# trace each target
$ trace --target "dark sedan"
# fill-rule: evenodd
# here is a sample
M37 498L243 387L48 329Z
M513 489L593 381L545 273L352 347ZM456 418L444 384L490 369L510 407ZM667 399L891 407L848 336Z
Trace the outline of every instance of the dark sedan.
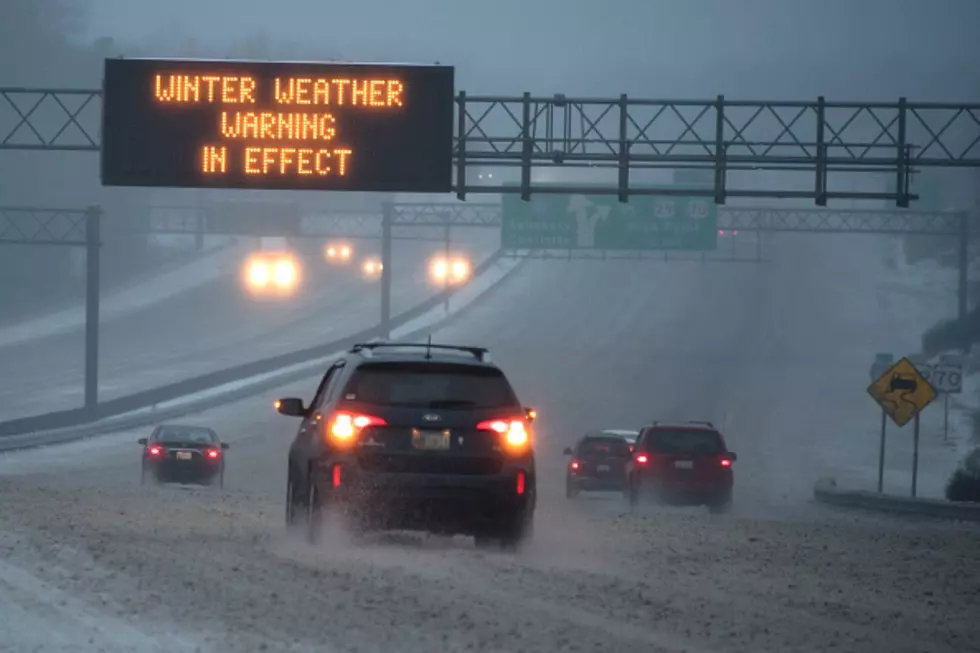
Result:
M216 433L210 428L196 426L162 425L156 428L149 438L142 438L137 441L143 446L140 482L145 483L148 473L155 482L194 483L223 486L225 466L225 453L230 446L220 441Z

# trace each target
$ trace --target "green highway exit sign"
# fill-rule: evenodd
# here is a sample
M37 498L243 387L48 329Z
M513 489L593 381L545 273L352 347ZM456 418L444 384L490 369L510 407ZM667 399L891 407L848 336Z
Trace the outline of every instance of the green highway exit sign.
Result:
M522 201L518 194L508 193L503 195L502 214L502 248L510 249L668 250L709 251L717 249L717 208L711 198L697 197L645 195L629 197L629 203L620 203L616 196L544 194L533 195L529 202Z

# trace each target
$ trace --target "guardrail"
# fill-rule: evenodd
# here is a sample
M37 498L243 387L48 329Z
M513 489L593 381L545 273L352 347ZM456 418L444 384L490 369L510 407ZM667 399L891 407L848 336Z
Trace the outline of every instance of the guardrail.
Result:
M153 389L114 399L98 404L94 411L83 408L71 409L0 422L0 437L15 436L85 425L116 416L147 408L185 396L203 392L248 377L267 373L312 359L321 358L347 346L354 341L361 341L384 335L381 324L333 341L274 356L194 377ZM390 328L395 329L425 314L438 306L454 293L456 288L438 293L430 298L392 318ZM474 269L473 276L479 276L504 256L504 250L498 250Z
M814 498L819 502L830 505L852 508L962 521L980 522L980 504L951 502L947 500L906 497L859 490L845 490L838 487L834 479L826 478L818 481L814 488Z

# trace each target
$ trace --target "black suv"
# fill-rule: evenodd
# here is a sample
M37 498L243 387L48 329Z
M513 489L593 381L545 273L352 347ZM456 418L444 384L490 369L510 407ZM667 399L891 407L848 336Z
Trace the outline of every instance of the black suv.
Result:
M309 407L296 397L277 400L278 413L304 418L288 454L287 525L304 523L309 541L316 542L325 510L338 513L354 533L376 530L412 530L474 536L479 547L494 544L513 548L529 537L536 500L535 462L531 429L533 410L522 407L504 373L489 361L487 349L447 345L374 342L355 345L326 371Z

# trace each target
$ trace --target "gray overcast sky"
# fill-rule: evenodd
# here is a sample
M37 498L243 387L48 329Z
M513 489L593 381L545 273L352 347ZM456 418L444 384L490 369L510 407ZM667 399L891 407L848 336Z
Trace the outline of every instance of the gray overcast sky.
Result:
M664 97L725 93L733 97L818 95L890 99L902 93L919 98L980 98L980 0L361 0L342 2L327 0L96 0L91 35L106 34L151 50L154 56L177 56L186 36L221 45L263 33L274 43L303 42L350 60L443 62L457 65L460 89L511 94L520 92L619 93Z

